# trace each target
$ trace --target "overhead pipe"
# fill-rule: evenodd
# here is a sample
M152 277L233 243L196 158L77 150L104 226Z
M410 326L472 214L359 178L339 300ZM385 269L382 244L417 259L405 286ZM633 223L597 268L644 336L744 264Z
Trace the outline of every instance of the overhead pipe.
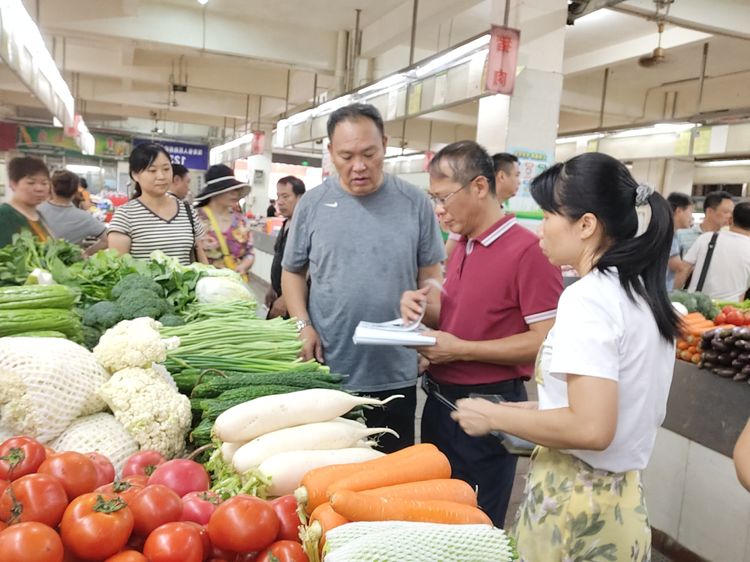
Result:
M413 8L411 28L410 44L409 59L409 66L413 65L414 61L415 51L415 45L417 25L418 11L418 7L419 3L418 0L413 0Z
M574 25L574 21L599 9L612 7L624 1L625 0L574 0L569 3L568 8L567 25Z
M342 30L338 32L335 67L335 72L336 86L335 91L336 95L339 95L345 91L345 85L347 69L347 50L349 35L347 31Z
M598 126L601 128L603 127L606 98L607 93L609 76L610 72L610 67L605 67L604 77L602 91L602 95L600 107L599 120Z

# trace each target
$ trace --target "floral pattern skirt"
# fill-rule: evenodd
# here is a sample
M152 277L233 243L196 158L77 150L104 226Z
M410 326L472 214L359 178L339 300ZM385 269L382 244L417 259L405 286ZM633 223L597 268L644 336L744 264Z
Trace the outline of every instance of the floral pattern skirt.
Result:
M640 471L616 473L596 469L574 456L547 447L537 447L532 456L532 462L526 485L525 496L517 514L513 532L521 562L648 562L651 558L651 533L645 504Z

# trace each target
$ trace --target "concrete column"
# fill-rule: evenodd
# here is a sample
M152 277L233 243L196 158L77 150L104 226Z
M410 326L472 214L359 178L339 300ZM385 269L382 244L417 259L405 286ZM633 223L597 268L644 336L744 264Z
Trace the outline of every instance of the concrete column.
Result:
M521 43L517 66L522 70L517 77L514 94L510 96L498 95L481 98L479 102L477 134L476 138L491 154L502 151L517 153L522 159L522 185L518 195L510 201L509 206L512 211L533 211L537 208L528 195L528 186L530 179L554 162L555 146L563 79L562 66L568 0L540 0L533 2L523 2L519 0L507 0L511 2L508 25L521 30ZM491 4L491 23L503 26L506 0L493 0Z

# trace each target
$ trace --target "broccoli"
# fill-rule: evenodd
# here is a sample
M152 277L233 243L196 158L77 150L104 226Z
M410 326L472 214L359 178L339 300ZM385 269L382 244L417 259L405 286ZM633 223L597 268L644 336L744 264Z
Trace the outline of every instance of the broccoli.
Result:
M83 326L83 334L84 344L87 349L92 350L97 345L102 334L102 332L96 328L91 326Z
M669 297L672 302L678 302L682 304L687 308L688 312L694 312L698 310L698 302L694 293L689 293L684 291L678 290L670 293Z
M185 324L185 322L179 315L169 312L161 316L158 320L162 325L168 327L181 326Z
M112 288L111 295L113 299L119 299L123 294L136 289L143 289L151 292L160 297L164 296L164 291L162 287L152 279L146 276L141 275L137 273L133 273L124 277Z
M123 319L116 303L108 301L101 301L93 305L84 311L83 316L83 325L98 328L104 330L113 326Z
M159 318L169 310L169 306L166 300L161 298L151 291L143 288L137 288L123 292L117 300L117 305L123 319L130 320L141 317Z
M713 302L709 296L700 292L696 292L692 294L697 303L697 311L701 313L707 319L713 320L718 313L718 308L713 303Z

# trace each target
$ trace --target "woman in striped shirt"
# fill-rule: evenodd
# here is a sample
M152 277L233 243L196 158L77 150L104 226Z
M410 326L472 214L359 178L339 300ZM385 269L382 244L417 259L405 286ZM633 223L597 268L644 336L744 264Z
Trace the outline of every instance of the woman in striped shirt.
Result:
M109 246L122 254L129 253L135 258L147 259L153 251L160 250L187 266L192 261L208 262L200 244L195 243L204 235L204 228L189 205L178 200L168 192L172 182L172 168L169 155L164 147L156 143L144 143L134 148L129 159L130 175L135 184L134 196L130 201L116 210L111 222L108 236Z

